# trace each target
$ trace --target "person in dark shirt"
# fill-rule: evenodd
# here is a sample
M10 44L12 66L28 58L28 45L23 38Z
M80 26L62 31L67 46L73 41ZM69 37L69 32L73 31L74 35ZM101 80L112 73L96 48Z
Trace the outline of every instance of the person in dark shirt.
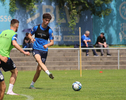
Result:
M106 39L103 32L102 34L101 32L100 36L98 36L95 46L97 47L104 48L102 47L107 48L109 47L106 42ZM107 56L111 56L108 49L107 50ZM103 49L101 49L101 56L104 56L103 51Z
M23 44L23 48L32 48L33 46L33 45L28 37L29 32L28 34L27 32L25 38L24 36ZM27 51L26 49L25 51Z

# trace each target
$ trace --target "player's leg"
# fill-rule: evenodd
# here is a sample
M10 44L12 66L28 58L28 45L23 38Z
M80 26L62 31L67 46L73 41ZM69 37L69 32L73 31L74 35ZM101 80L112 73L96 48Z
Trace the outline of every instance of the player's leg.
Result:
M31 89L35 89L34 84L36 82L40 75L41 69L41 68L38 64L35 75L34 76L33 81L31 83L30 87Z
M48 74L50 78L53 79L54 77L49 71L43 62L45 61L42 62L41 56L38 54L37 54L34 56L39 65L42 69L45 73L46 71L47 76ZM45 59L46 59L46 58L45 57Z
M42 63L41 56L38 54L37 54L34 56L36 60L38 63L38 64L42 69L44 71L48 70L46 66Z
M31 89L35 89L34 86L34 84L37 80L39 76L40 75L41 69L48 74L51 79L52 79L55 77L50 73L45 65L46 58L47 56L47 52L42 51L38 50L33 50L33 55L35 59L38 63L37 69L32 82L31 83L30 87Z
M41 70L41 68L38 64L36 71L35 76L34 74L33 82L37 82L35 81L39 78Z
M0 100L3 100L4 95L6 88L5 82L4 81L0 81Z
M3 100L4 94L6 89L6 85L5 84L3 75L1 71L0 72L0 100Z
M7 93L7 94L12 95L19 95L13 92L14 83L15 84L18 72L17 68L16 68L12 70L10 70L11 74L10 80L9 83L9 87Z
M11 73L10 82L9 87L7 93L9 95L18 95L12 91L14 84L16 80L18 71L15 65L11 59L12 58L8 58L8 61L6 63L2 61L1 62L2 69L6 72L6 71L10 71Z

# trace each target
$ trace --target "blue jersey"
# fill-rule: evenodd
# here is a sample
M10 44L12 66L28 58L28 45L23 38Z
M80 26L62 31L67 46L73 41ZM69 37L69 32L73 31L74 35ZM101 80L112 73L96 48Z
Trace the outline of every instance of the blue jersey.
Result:
M90 40L90 38L84 35L81 37L81 46L86 46L85 42L83 41L86 40ZM87 43L88 45L88 42Z
M43 28L42 25L38 25L38 26L33 27L33 29L31 33L33 36L35 33L35 40L37 41L34 41L33 48L33 49L45 51L48 51L48 48L45 49L43 46L47 44L48 44L48 39L51 40L55 39L53 37L53 31L52 30L48 25L47 28ZM47 31L46 32L46 30L47 30Z

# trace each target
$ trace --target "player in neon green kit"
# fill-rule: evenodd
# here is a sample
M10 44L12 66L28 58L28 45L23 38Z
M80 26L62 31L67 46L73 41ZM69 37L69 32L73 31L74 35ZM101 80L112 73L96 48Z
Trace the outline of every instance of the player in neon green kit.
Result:
M12 19L11 22L10 29L3 31L0 33L0 68L1 66L3 70L6 71L10 71L11 73L10 82L9 87L7 93L9 95L19 95L15 93L12 90L17 77L18 71L15 65L11 59L9 55L10 55L10 52L13 47L17 48L18 50L26 55L30 55L30 53L29 52L25 52L17 43L16 41L17 39L17 34L14 32L17 32L19 24L19 21L15 19ZM1 96L0 100L3 100L1 99L4 94L3 92L4 92L6 87L5 85L4 78L1 71L0 72L0 76L3 76L1 77L0 78L0 98Z

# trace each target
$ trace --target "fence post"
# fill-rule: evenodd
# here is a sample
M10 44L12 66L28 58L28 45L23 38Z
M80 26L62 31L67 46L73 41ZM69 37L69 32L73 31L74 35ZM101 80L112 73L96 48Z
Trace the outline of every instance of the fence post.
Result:
M120 49L118 49L118 69L120 69Z
M80 70L80 56L79 58L80 54L79 49L78 50L78 70Z

